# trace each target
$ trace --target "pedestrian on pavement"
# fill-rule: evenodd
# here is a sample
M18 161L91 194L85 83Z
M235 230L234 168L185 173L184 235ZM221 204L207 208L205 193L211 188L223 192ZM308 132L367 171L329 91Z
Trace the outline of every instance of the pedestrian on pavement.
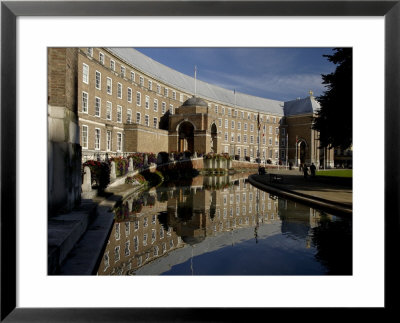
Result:
M308 175L308 168L306 164L304 164L303 169L304 174L304 178L307 179Z
M310 167L311 177L315 177L316 172L316 168L313 162Z

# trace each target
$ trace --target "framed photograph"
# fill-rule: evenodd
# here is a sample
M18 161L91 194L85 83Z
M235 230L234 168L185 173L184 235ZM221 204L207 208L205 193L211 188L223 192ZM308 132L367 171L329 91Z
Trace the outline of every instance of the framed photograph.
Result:
M189 321L236 321L239 315L266 315L270 313L293 316L305 309L320 309L340 318L344 309L361 310L377 318L388 315L395 307L394 292L400 283L395 271L396 239L399 232L398 201L398 141L400 66L400 6L399 1L165 1L80 2L44 1L2 1L1 6L1 161L1 321L9 322L40 321L62 322ZM274 47L297 48L302 47L353 48L353 131L354 153L352 241L353 251L352 273L348 276L278 275L213 275L197 277L177 275L173 277L140 275L130 277L93 275L50 275L47 269L48 188L49 178L58 177L49 170L51 149L48 145L49 105L58 106L56 101L49 103L48 83L48 59L49 49L66 48L95 48L96 57L102 60L98 47L110 49L107 53L120 57L125 54L121 47L171 47ZM194 131L188 124L176 146L184 152L194 145L187 133ZM88 55L79 74L85 84L85 76L96 70ZM117 119L136 118L137 114L122 115L116 100L114 111ZM115 93L126 96L121 84L115 81ZM150 108L169 110L159 99ZM122 133L116 133L115 147L122 146ZM138 100L136 92L127 90L131 101ZM80 100L84 106L92 92L85 93ZM212 138L210 145L217 150L216 138ZM92 121L94 134L100 124ZM152 205L152 196L146 198L146 204ZM71 136L77 130L69 125ZM125 67L117 67L125 75ZM132 230L121 226L117 230ZM60 86L56 81L54 91Z

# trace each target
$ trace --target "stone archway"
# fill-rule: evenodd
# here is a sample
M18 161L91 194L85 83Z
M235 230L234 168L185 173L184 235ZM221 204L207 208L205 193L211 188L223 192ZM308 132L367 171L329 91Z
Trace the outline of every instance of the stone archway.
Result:
M299 164L300 165L305 163L306 162L307 152L307 144L305 140L299 140L298 144L297 145L297 155L296 157Z
M194 126L189 122L185 121L179 125L178 132L178 151L180 152L189 151L194 154Z
M214 122L211 126L211 151L215 153L217 153L217 127Z

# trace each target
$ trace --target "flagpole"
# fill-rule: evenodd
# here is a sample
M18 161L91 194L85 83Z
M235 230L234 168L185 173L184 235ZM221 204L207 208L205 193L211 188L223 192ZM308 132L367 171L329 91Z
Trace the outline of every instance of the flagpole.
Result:
M197 67L195 64L195 72L194 70L195 73L194 74L195 78L194 76L195 80L195 85L194 83L195 87L195 97L197 93L196 83L197 77Z
M297 151L297 139L298 141L297 137L298 138L296 135L295 148L295 164L297 168L298 164Z

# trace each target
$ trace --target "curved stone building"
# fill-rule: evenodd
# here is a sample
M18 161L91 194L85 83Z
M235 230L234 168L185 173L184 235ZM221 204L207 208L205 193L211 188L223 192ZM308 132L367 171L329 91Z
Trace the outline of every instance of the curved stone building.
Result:
M262 162L270 162L274 164L291 162L295 165L312 162L318 166L333 167L333 151L319 149L318 133L311 129L313 117L319 108L319 104L310 93L306 98L285 102L258 97L232 91L198 80L174 70L150 58L131 48L79 48L77 52L78 58L78 112L83 159L103 158L107 155L120 155L133 152L161 152L186 151L201 153L215 152L233 154L237 159L254 161L259 154Z

